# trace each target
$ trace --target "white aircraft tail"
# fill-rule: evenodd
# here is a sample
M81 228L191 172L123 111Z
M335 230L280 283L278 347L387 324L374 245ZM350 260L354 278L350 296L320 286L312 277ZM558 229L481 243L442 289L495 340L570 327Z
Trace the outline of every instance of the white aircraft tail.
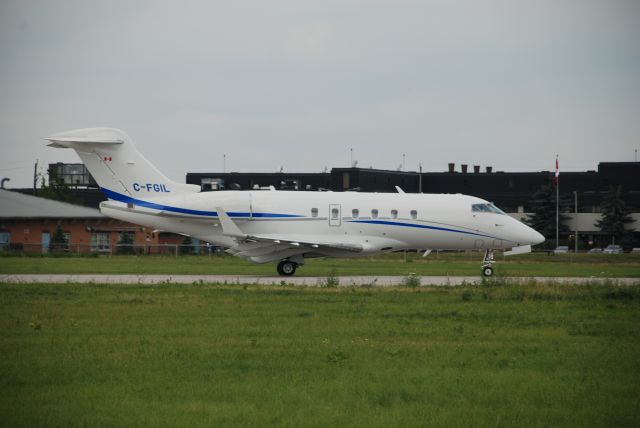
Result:
M174 182L169 179L147 160L135 147L128 136L120 130L111 128L86 128L55 134L45 139L51 142L48 146L60 148L71 148L75 150L104 193L111 199L141 198L146 199L161 196L168 196L187 193L195 193L201 191L199 186Z

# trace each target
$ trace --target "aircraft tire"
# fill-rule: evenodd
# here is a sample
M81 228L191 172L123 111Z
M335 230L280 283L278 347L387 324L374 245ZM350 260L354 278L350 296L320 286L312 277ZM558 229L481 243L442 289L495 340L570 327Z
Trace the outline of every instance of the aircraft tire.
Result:
M287 260L282 260L284 261L279 262L277 268L278 273L281 275L286 276L290 276L294 274L296 270L297 266L297 264L291 261Z
M493 268L490 266L485 266L482 268L482 272L483 276L488 277L494 276L493 275Z

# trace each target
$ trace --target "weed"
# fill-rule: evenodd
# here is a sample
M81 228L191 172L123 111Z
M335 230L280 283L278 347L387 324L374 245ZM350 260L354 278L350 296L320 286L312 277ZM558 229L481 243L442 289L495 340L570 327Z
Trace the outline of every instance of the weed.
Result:
M421 278L414 273L409 273L408 275L404 277L402 285L405 287L412 288L416 288L420 286Z
M328 288L335 288L339 286L339 279L338 277L335 269L332 269L328 276L322 281L321 286L321 287Z
M41 324L37 317L32 317L32 319L29 325L33 330L41 330L42 325Z
M629 288L621 288L617 289L611 290L606 293L606 298L610 300L632 300L635 294L637 294L637 290Z
M349 358L347 354L344 352L340 350L334 350L328 354L326 358L326 361L330 363L338 363L345 360Z

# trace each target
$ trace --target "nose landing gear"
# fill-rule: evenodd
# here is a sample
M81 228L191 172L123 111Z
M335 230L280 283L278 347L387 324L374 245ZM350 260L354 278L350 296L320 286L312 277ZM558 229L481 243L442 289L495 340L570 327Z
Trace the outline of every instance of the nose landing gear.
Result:
M492 265L494 261L494 250L490 249L486 249L481 270L482 271L482 275L486 277L491 277L493 274L493 270Z

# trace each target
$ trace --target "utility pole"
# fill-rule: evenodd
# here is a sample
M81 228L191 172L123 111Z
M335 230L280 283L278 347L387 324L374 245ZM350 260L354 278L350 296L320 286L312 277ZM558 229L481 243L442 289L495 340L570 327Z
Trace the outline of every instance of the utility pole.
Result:
M402 169L403 173L405 170L405 154L403 153Z
M223 173L226 173L226 154L223 154Z
M33 188L34 196L36 195L37 181L37 173L38 161L37 159L34 166L33 183Z
M420 162L419 167L419 193L422 193L422 165Z
M352 169L353 167L353 149L351 146L350 151L350 163L349 165Z
M578 251L578 202L578 198L577 191L573 191L574 195L574 199L575 207L574 205L575 225L575 252L577 255Z
M558 158L558 154L556 157L556 171L555 175L556 187L556 249L559 245L559 175Z

